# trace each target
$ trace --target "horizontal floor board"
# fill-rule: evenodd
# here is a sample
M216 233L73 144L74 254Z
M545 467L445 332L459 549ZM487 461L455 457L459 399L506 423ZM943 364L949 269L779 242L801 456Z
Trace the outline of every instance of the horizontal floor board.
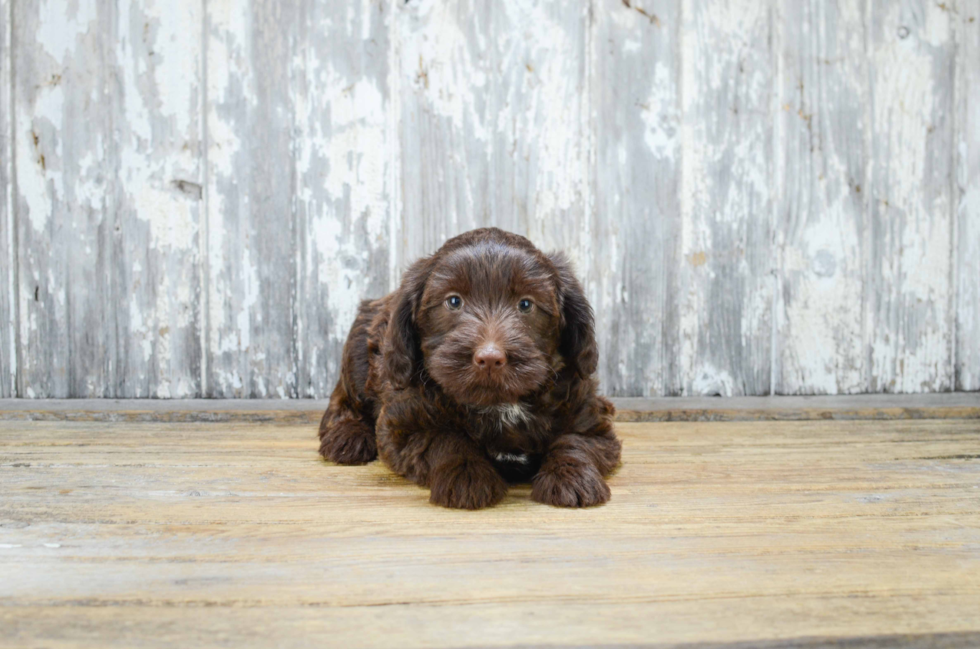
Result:
M0 429L0 626L12 646L308 646L311 638L329 638L335 646L402 647L615 646L967 647L980 632L980 420L938 420L619 423L625 463L610 479L612 502L584 512L551 508L530 501L528 485L515 485L501 506L478 512L458 512L428 505L426 492L377 464L341 468L317 458L314 424L67 421L2 421Z

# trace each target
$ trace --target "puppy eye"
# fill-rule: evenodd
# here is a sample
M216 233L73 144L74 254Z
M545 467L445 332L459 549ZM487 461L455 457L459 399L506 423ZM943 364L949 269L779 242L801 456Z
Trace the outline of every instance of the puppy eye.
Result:
M462 299L458 296L454 295L449 297L446 301L447 307L451 310L458 310L462 305Z
M531 311L533 304L529 299L523 299L518 303L518 307L521 312L527 313Z

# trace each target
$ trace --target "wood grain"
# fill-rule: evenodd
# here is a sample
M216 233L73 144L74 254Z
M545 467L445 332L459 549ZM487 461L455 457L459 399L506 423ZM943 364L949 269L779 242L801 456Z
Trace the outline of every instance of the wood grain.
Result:
M104 396L125 397L183 398L201 395L201 315L200 230L203 219L204 147L203 83L204 55L202 49L203 1L184 1L174 6L120 3L113 14L114 27L103 39L112 45L112 75L107 97L114 109L113 131L105 136L114 151L112 198L112 228L110 264L105 271L109 282L107 326L115 328L115 351L108 350L112 381Z
M4 259L0 266L0 398L9 398L16 395L16 377L17 373L15 335L16 318L15 313L15 254L12 200L13 186L13 147L11 111L12 60L11 49L12 28L10 0L0 0L0 247Z
M955 119L957 162L954 198L956 205L956 232L953 249L956 261L957 304L956 309L956 390L980 390L980 2L972 1L958 3L959 11L950 18L955 25L957 54L956 64Z
M613 398L617 421L638 422L691 421L695 422L740 421L875 420L914 419L980 419L980 393L943 393L899 396L886 394L851 396L697 398L685 397L650 398ZM217 422L317 424L327 405L327 400L36 400L0 399L0 420L23 421L83 421L181 423L212 423Z
M779 59L776 140L785 143L778 154L774 171L779 202L778 209L777 247L780 251L779 285L776 297L775 393L780 394L843 394L868 392L863 312L866 291L862 277L867 258L867 180L870 109L865 31L868 20L866 3L856 0L831 3L818 0L780 4L775 28Z
M491 224L526 235L544 251L565 250L593 297L598 292L593 288L595 226L590 214L593 182L592 153L592 118L589 105L591 79L588 46L593 17L591 3L570 4L559 0L504 0L493 4L488 30L480 36L491 46L486 118L492 150L488 204Z
M107 95L110 72L106 54L112 18L93 0L83 0L68 7L68 2L14 3L14 101L17 233L19 294L24 296L19 312L19 395L30 397L105 396L114 384L105 352L116 345L115 329L106 322L118 312L110 294L114 226L111 184L115 176L112 144L105 140L112 131L112 103Z
M588 23L587 4L570 11L567 5L558 1L478 3L464 1L395 3L395 58L398 63L397 78L401 193L397 226L400 268L431 252L449 238L474 227L493 225L528 236L546 250L558 248L568 251L585 277L589 272L591 239L586 214L589 186L588 60L585 47Z
M208 644L306 646L318 640L341 646L705 646L918 646L978 638L980 510L975 493L980 472L977 420L883 422L715 423L620 424L625 463L609 481L614 495L608 506L584 511L555 510L530 502L528 486L516 486L498 508L466 514L428 505L425 491L389 473L380 463L344 469L317 460L313 427L251 424L0 423L0 570L0 618L11 646L150 646Z
M392 34L395 66L392 77L395 117L398 128L398 174L399 196L393 232L396 272L401 273L414 259L432 252L450 236L491 222L488 206L490 176L493 158L489 104L495 70L490 59L490 15L497 3L472 2L468 0L455 0L448 2L392 2L393 12Z
M874 18L870 25L873 165L870 176L871 256L866 278L873 290L866 300L869 362L866 368L870 391L902 392L950 390L953 386L953 336L951 244L952 194L953 54L955 50L950 11L942 3L873 1L870 5Z
M681 138L685 148L681 157L680 208L682 222L678 244L681 258L676 265L676 277L668 290L677 312L677 370L668 380L668 394L723 396L771 393L771 370L773 279L772 238L773 234L772 159L772 59L770 51L772 16L769 2L714 0L683 0L680 45Z
M299 256L295 254L297 223L293 207L297 184L293 162L295 106L292 41L297 37L298 1L254 0L245 3L224 0L207 3L208 147L208 276L205 396L212 397L297 397L296 348L296 300Z
M978 1L591 0L571 6L557 0L248 0L176 0L164 6L88 0L0 0L0 397L326 398L337 379L340 351L360 299L377 297L394 288L407 265L465 229L494 224L571 254L596 312L602 390L619 397L980 391L980 151L977 107Z
M200 162L200 11L197 3L185 2L177 9L124 7L86 2L18 3L15 7L15 101L17 184L17 235L20 307L20 397L184 397L199 394L197 230L202 169Z
M342 348L360 300L382 296L389 291L389 268L391 249L391 149L395 137L389 124L389 40L390 4L370 0L323 0L299 3L298 32L291 56L291 69L296 78L294 128L299 135L293 152L297 193L293 198L296 215L295 250L299 257L296 318L297 390L300 397L329 396L339 375Z
M674 283L681 257L676 253L680 208L678 201L681 114L678 87L679 67L680 5L673 0L663 2L604 0L595 4L592 48L592 113L595 117L595 257L604 261L595 265L591 299L601 337L600 377L605 391L622 396L649 396L665 394L668 365L676 369L677 317L668 287Z

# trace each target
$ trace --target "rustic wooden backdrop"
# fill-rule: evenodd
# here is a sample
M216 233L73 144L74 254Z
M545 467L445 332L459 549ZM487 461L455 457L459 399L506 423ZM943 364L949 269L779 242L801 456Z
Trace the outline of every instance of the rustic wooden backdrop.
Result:
M601 338L603 389L614 395L917 392L980 389L980 0L74 0L0 0L0 397L321 397L332 388L344 339L359 299L391 290L407 263L457 232L489 223L526 234L542 247L567 249L575 259L596 310Z

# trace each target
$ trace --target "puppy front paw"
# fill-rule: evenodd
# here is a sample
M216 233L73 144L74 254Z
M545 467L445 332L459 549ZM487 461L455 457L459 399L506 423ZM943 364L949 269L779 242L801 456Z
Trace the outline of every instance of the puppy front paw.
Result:
M590 462L568 461L557 458L550 458L532 481L532 499L545 504L562 507L589 507L602 504L608 501L611 495L609 488L596 466Z
M494 505L503 499L507 491L507 486L504 480L488 462L468 459L458 459L442 465L432 472L430 479L430 503L452 508L474 510Z
M359 465L369 463L377 457L377 451L375 431L366 422L355 419L342 419L323 426L320 434L321 438L320 453L325 459L344 465Z

